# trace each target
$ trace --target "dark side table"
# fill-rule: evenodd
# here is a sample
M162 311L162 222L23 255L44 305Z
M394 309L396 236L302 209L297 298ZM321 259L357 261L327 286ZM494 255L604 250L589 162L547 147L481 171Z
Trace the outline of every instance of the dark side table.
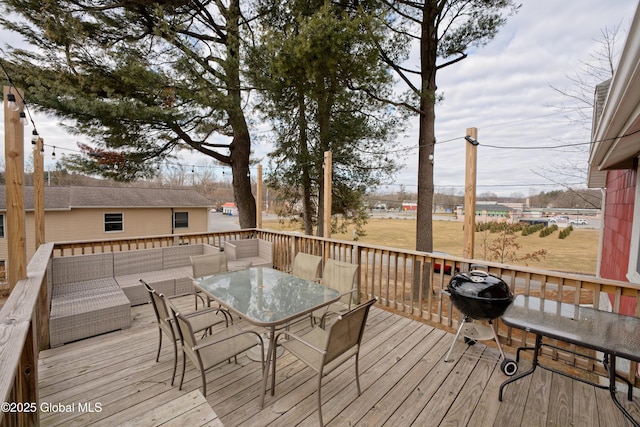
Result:
M616 376L628 383L628 399L632 400L632 385L624 378L616 374L616 358L619 357L640 363L640 318L598 310L591 308L528 296L518 295L503 315L502 320L504 324L536 334L535 346L518 348L518 357L521 350L533 350L533 362L530 369L503 382L499 391L499 400L502 401L503 389L509 384L533 373L537 366L568 377L602 388L608 388L612 399L616 405L635 427L640 427L638 421L634 420L616 398ZM602 362L608 373L609 381L608 386L603 386L552 368L539 364L538 359L543 337L554 339L604 353Z

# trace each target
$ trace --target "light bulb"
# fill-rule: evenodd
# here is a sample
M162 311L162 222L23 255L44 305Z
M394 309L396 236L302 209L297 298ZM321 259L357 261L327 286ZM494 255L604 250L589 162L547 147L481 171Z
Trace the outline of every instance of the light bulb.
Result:
M7 96L7 107L12 111L18 111L21 107L17 104L15 95L12 93L8 93Z
M24 126L28 124L28 123L25 112L24 111L20 111L19 115L20 119L20 123Z
M32 132L32 137L31 141L32 145L36 145L37 140L39 137L39 135L36 129L34 128Z

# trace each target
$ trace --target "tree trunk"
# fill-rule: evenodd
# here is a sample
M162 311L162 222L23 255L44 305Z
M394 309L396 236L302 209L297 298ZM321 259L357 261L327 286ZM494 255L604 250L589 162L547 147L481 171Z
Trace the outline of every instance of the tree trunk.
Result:
M331 108L333 101L329 87L326 91L329 94L319 96L318 102L317 121L318 121L320 145L322 154L326 151L331 150L330 131L330 126ZM323 178L319 186L318 209L317 236L324 237L324 221L331 221L331 215L328 219L324 217L324 187ZM324 177L322 162L320 167L318 177ZM317 85L324 85L323 78L318 78ZM324 159L324 154L322 158Z
M229 121L233 131L233 139L230 145L230 157L233 179L233 188L239 215L240 228L256 228L256 208L255 199L252 193L249 163L251 148L251 139L242 107L240 76L240 46L239 21L241 14L239 0L232 0L228 8L229 14L227 21L227 59L224 64L227 78L227 88L229 103L227 110Z
M313 210L311 192L311 180L309 171L311 167L308 163L309 155L307 133L307 129L308 125L306 117L305 98L303 91L300 89L298 100L299 116L298 120L299 124L299 154L298 158L303 159L303 163L301 166L301 183L303 195L302 198L304 231L306 235L313 235Z
M422 31L420 46L421 62L421 94L419 124L418 178L416 237L416 251L433 252L432 210L434 189L433 172L433 162L429 157L434 154L435 136L435 103L437 46L438 42L436 20L438 13L436 2L425 1L423 12ZM415 265L414 270L414 285L413 289L414 299L419 296L420 285L422 288L422 295L425 296L429 288L429 275L425 272L421 285L419 281L421 265Z

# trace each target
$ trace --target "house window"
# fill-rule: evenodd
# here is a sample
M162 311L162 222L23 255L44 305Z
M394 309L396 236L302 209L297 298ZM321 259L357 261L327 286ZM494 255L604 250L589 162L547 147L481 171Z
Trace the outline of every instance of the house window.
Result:
M174 212L174 228L187 228L189 227L189 223L188 212Z
M124 230L123 223L123 213L104 213L104 228L105 232L120 232Z
M5 237L4 232L4 220L5 216L4 214L0 214L0 238L4 238Z

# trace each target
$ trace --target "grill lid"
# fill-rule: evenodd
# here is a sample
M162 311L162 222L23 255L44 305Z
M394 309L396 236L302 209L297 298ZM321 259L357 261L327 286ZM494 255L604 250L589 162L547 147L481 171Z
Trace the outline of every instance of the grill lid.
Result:
M489 320L501 317L513 300L513 294L505 282L499 278L483 271L475 270L467 273L457 273L449 282L448 288L453 305L463 314L472 318L480 320Z
M458 273L453 276L448 285L448 289L450 293L465 297L477 299L496 300L513 300L513 295L507 284L503 280L496 276L483 271L473 270L475 271Z

